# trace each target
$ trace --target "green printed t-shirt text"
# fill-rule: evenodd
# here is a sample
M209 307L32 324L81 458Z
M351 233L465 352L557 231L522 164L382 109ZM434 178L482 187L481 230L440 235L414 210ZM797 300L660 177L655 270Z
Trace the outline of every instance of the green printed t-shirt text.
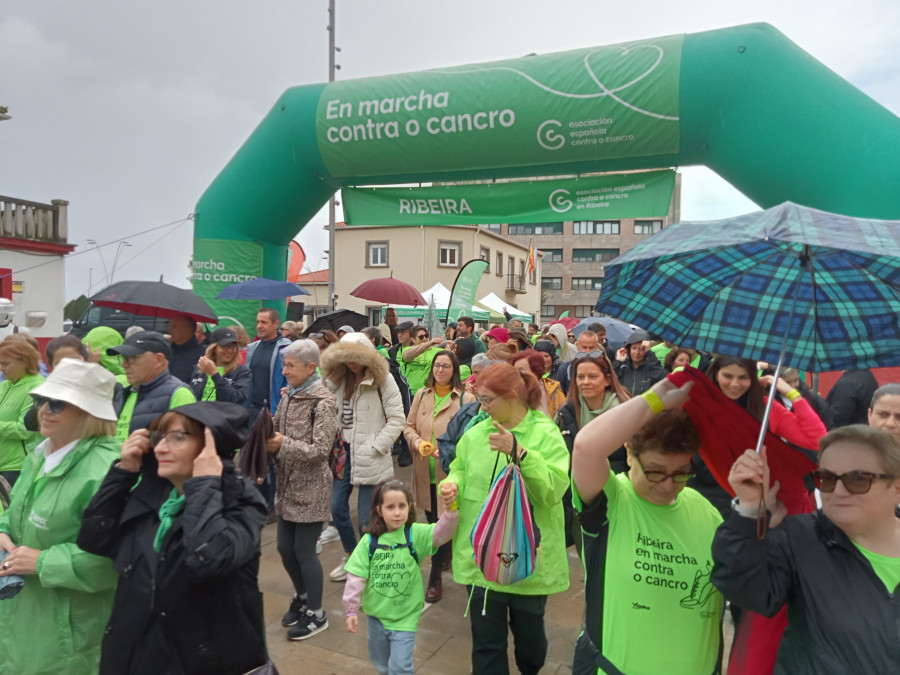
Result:
M378 548L369 561L370 534L366 534L360 540L345 566L346 572L368 579L362 598L362 609L366 614L378 618L387 630L416 632L424 603L424 590L419 565L406 546L392 550ZM410 536L418 558L422 561L437 550L433 545L433 533L435 525L413 523ZM378 544L388 546L406 543L404 528L378 536Z
M626 474L615 475L611 472L603 491L606 496L609 527L602 629L602 654L624 672L635 675L661 673L690 675L713 672L718 653L719 631L723 598L710 582L712 569L711 542L722 518L713 506L695 490L685 487L672 505L655 505L640 497ZM585 511L577 491L573 488L573 504L578 512ZM653 636L653 649L639 636Z

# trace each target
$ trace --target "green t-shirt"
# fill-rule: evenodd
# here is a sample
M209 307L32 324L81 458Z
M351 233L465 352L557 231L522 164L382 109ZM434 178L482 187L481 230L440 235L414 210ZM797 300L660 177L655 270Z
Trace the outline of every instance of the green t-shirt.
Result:
M424 386L432 366L432 363L436 355L442 350L438 347L431 347L411 361L405 362L405 368L404 373L413 396Z
M900 558L891 557L875 553L863 547L854 541L854 545L866 558L870 563L874 571L884 584L890 593L894 593L900 583Z
M714 534L722 519L718 511L694 489L684 488L673 505L655 505L640 497L626 474L615 475L611 472L602 494L589 506L584 506L573 484L573 505L582 516L588 587L601 582L604 586L602 617L602 654L623 672L633 675L694 675L713 672L718 655L720 621L724 599L710 582L713 565L711 547ZM604 579L596 579L599 560L592 559L593 547L603 535L602 528L608 517L608 529ZM587 607L587 612L595 613L602 608ZM647 636L653 636L652 648L648 648ZM587 598L597 597L587 588Z
M370 561L369 554L371 535L367 534L361 538L345 566L347 572L368 580L362 598L362 609L366 614L378 618L387 630L416 632L424 603L424 590L420 570L421 562L438 550L433 546L434 524L413 523L410 536L420 563L414 559L407 547L390 550L378 548ZM378 539L378 544L388 546L406 543L404 528L381 535Z

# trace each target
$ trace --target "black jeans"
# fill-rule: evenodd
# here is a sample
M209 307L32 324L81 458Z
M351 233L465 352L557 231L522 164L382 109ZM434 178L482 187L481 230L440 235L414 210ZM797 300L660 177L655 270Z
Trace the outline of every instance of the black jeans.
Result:
M277 522L277 548L285 568L293 584L297 596L306 594L308 607L314 611L322 608L323 584L323 572L321 564L316 553L316 542L322 531L323 522L303 523L287 521L280 515Z
M513 632L515 661L519 671L524 675L537 675L544 664L547 655L548 643L544 627L544 615L547 595L529 596L487 591L487 603L485 608L485 589L468 587L471 594L470 613L473 646L472 659L473 675L508 675L507 639L508 629Z

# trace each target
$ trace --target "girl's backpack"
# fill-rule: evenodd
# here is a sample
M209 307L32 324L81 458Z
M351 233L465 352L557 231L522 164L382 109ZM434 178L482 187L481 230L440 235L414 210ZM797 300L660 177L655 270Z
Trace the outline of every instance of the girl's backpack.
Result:
M488 497L475 522L470 537L473 546L475 561L487 581L510 585L522 580L534 573L536 566L537 548L540 542L540 533L534 519L519 466L519 460L514 443L512 460L492 482Z
M418 565L419 559L412 542L411 533L411 525L405 525L404 529L405 539L405 543L392 545L378 544L378 536L370 534L369 559L371 561L377 549L388 550L394 550L400 548L408 548L410 554Z

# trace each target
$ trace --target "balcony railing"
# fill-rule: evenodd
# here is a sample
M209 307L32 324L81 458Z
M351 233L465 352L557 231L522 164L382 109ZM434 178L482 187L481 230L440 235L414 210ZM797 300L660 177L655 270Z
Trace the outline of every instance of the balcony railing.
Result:
M507 292L518 293L526 293L526 275L507 274L506 280L507 278L506 288Z
M10 197L0 196L0 237L5 237L67 244L67 207L69 202L65 200L52 200L51 204L44 204Z

